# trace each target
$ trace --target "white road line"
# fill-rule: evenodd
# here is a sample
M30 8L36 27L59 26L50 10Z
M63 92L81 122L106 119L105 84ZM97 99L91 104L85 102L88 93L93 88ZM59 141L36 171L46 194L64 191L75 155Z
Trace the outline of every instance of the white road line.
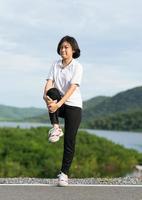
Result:
M86 187L90 186L89 187L91 186L92 187L142 187L142 185L113 185L99 184L91 184L93 185L89 184L70 184L66 187L74 186L73 187L75 186L76 187L80 186L79 187L81 186ZM58 185L56 184L0 184L0 186L46 186L55 187Z

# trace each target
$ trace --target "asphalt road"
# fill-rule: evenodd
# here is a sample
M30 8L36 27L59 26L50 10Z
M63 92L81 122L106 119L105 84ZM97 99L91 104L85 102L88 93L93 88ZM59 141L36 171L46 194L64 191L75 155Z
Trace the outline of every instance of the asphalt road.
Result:
M135 187L131 186L122 186L116 187L118 186L98 186L100 187L94 186L70 186L66 187L46 186L33 186L35 185L29 186L25 186L21 185L15 186L11 186L1 185L0 188L0 200L142 200L142 187L140 186Z

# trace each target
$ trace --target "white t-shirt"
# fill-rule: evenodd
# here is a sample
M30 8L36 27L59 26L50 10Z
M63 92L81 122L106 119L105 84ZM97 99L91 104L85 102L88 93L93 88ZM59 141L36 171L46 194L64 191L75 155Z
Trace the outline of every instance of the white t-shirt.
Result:
M81 64L77 61L74 58L71 63L65 67L63 67L62 60L57 60L59 61L54 62L49 72L48 78L47 79L53 80L54 84L54 87L58 89L62 97L65 93L67 91L71 84L77 84L78 86L71 96L69 97L65 103L67 105L81 107L82 109L82 100L80 91L80 87L79 87L81 82L83 69Z

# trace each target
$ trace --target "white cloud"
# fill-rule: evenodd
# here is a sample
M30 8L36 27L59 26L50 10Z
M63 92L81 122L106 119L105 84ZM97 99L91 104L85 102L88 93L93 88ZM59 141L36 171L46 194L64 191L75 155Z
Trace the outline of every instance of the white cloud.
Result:
M49 63L45 64L42 59L32 57L25 55L12 55L7 53L3 54L0 53L0 58L1 62L0 69L0 96L1 94L0 104L13 105L17 105L22 107L25 106L29 106L44 107L44 103L42 98L44 85L46 81L45 80L48 74L49 68Z
M84 99L88 99L94 96L104 95L107 96L112 96L116 94L121 91L127 90L128 88L132 88L137 86L142 85L141 76L141 71L140 67L135 66L134 68L129 68L129 66L113 65L107 65L91 63L91 64L84 63L84 76L82 86L82 92Z
M142 19L142 14L141 10L142 4L142 0L107 0L94 0L85 1L77 0L69 1L65 0L61 1L51 0L53 1L45 0L20 0L2 0L0 3L0 78L1 83L0 86L1 103L23 106L34 105L40 107L44 80L47 74L52 61L58 57L56 50L57 44L61 37L67 34L72 35L77 38L82 51L80 62L83 63L85 72L82 86L83 96L84 99L99 95L112 95L124 89L130 88L141 84L142 64L141 58L142 48L142 26L140 26ZM11 102L8 100L13 94ZM10 91L9 95L6 91ZM26 98L22 98L25 94Z

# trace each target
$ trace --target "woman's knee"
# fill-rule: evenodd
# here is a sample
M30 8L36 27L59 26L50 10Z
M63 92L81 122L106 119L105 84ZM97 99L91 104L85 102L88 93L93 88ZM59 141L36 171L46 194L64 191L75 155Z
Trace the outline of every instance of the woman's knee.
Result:
M56 88L52 88L48 90L46 94L51 98L54 100L55 100L59 101L61 98L61 96L59 90Z

